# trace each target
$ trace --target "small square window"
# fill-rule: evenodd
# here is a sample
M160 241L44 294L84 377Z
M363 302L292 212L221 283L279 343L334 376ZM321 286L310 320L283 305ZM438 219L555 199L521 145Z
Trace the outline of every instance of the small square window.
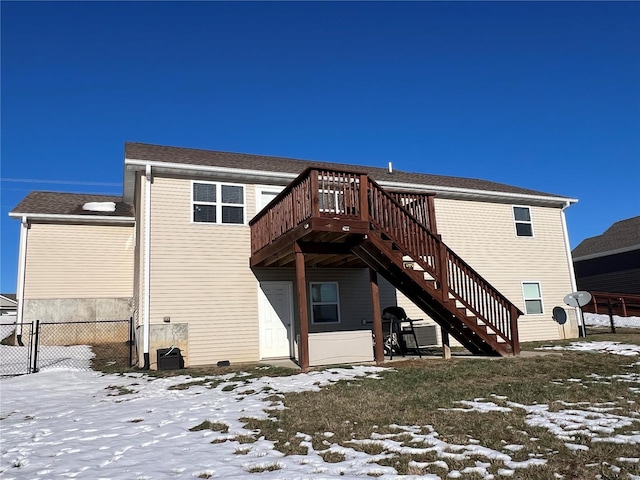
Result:
M322 283L310 283L310 294L311 306L312 324L336 323L340 322L338 289L338 284L334 282L324 282Z
M541 314L543 313L543 303L540 284L539 282L523 282L522 287L525 306L525 313L530 315Z
M514 206L513 209L514 218L516 231L516 235L520 237L522 236L529 237L533 237L533 230L531 216L531 212L529 207L524 207Z
M197 202L209 202L216 203L216 184L209 184L195 183L193 190L193 200Z

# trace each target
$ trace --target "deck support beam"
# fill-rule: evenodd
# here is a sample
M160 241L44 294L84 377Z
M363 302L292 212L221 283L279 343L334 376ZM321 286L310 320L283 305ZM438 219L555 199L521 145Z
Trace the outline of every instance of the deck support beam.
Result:
M300 327L299 359L301 370L306 373L309 369L309 323L307 303L307 299L306 276L304 254L298 242L294 243L296 279L296 286L298 301L298 312Z
M378 279L376 271L370 268L369 271L371 294L372 303L373 325L373 331L375 340L374 349L374 357L377 364L381 364L384 363L384 345L382 321L380 306L380 301Z

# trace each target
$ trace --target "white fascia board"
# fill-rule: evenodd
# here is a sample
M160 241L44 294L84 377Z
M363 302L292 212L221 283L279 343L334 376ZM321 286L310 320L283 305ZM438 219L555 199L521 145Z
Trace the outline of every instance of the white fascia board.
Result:
M472 197L477 199L511 201L519 200L549 204L549 203L563 205L577 203L578 199L550 196L491 191L410 183L383 181L377 182L383 187L403 189L405 190L447 194L457 198ZM143 170L146 165L151 165L155 171L216 173L242 179L281 181L290 181L297 178L299 174L258 170L223 167L194 165L189 164L130 159L125 159L125 169L130 166L134 170ZM134 193L130 192L131 198Z
M13 218L20 218L25 217L29 220L54 221L68 221L92 223L135 224L135 217L129 217L97 216L81 215L48 214L34 213L18 213L10 212L9 216Z
M189 172L216 173L240 177L263 178L289 181L297 178L300 174L290 173L236 168L213 166L207 166L177 163L129 159L125 159L125 166L135 166L142 170L148 165L152 167L154 171L167 171L171 170Z
M636 250L640 250L640 244L636 244L628 247L625 247L608 251L600 252L596 253L573 258L573 262L589 260L617 254L624 253Z
M578 199L562 197L530 194L505 192L482 190L420 184L383 181L378 182L382 187L404 189L415 191L423 191L427 192L447 194L453 197L473 197L479 199L511 201L519 200L558 204L563 205L577 203Z

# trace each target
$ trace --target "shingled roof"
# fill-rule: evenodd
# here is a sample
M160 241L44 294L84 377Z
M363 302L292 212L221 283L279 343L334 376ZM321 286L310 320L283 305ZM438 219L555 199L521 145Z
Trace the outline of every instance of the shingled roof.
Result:
M129 160L141 160L167 163L254 170L270 172L298 174L310 166L322 167L366 172L378 182L394 182L429 186L515 194L531 195L571 199L562 196L485 180L469 178L406 172L394 169L392 174L385 168L295 159L280 157L176 147L130 142L125 142L125 158Z
M625 249L640 248L640 216L619 221L611 225L603 234L585 239L573 250L572 254L574 259L587 256L595 256Z
M133 206L122 201L122 197L117 196L55 192L39 191L32 191L10 212L13 216L20 215L36 214L43 215L61 215L113 217L134 217ZM115 202L115 212L110 212L84 210L83 205L92 202Z

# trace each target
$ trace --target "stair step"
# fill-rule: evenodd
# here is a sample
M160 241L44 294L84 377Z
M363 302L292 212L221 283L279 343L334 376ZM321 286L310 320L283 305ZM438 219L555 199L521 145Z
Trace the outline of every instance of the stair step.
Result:
M507 355L511 345L498 335L495 328L472 313L448 291L449 302L441 302L441 285L424 268L410 268L406 263L415 261L410 255L406 255L390 237L379 231L373 231L366 241L352 251L364 260L370 267L379 272L438 323L472 353L488 355ZM432 259L421 261L429 265Z

